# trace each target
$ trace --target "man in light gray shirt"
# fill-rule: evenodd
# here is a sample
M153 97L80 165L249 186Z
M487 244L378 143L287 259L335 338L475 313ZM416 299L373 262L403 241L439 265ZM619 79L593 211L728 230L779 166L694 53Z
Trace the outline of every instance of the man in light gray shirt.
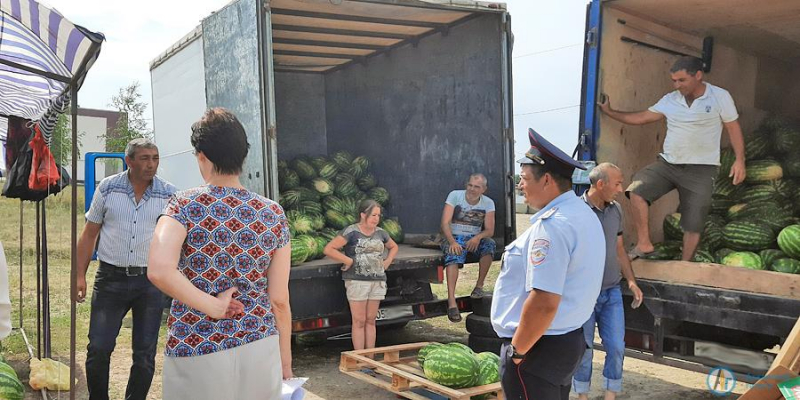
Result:
M91 304L88 351L86 363L87 384L91 400L108 399L110 358L124 317L131 309L133 318L132 337L133 360L125 396L125 400L143 400L147 398L155 367L155 355L162 313L165 304L163 295L147 278L147 263L151 240L158 217L177 188L155 175L159 164L158 148L147 139L134 139L126 146L125 157L128 170L102 180L95 191L90 208L86 215L86 223L78 243L78 280L76 301L82 302L86 295L86 274L96 243L99 266L95 279Z
M493 200L483 194L487 189L487 180L483 174L473 174L468 179L465 190L453 190L447 197L441 219L441 230L446 240L441 247L445 257L448 292L448 317L451 322L459 322L461 318L455 299L455 289L460 269L465 264L467 255L471 253L479 257L479 273L474 290L471 295L472 298L481 298L486 294L483 290L484 281L492 262L496 246L493 239L495 222L495 206Z

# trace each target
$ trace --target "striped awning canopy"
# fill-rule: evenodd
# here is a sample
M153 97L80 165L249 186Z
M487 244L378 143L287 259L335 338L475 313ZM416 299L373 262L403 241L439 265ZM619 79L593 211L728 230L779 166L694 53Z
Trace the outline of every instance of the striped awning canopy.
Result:
M98 56L104 36L72 23L57 11L44 6L33 0L0 0L0 117L15 116L32 120L39 124L48 141L57 116L68 108L70 85L81 86L87 72ZM1 138L6 132L0 132ZM0 122L0 127L6 125Z

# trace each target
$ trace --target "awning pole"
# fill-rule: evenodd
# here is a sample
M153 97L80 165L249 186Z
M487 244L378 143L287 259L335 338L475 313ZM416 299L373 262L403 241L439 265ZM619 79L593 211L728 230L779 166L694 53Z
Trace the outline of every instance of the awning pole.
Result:
M77 218L78 196L77 188L78 136L78 95L75 82L69 86L71 87L71 117L72 131L71 166L72 181L71 186L71 259L70 284L70 396L70 400L76 400L75 385L75 381L76 361L75 357L76 341L76 322L77 268Z

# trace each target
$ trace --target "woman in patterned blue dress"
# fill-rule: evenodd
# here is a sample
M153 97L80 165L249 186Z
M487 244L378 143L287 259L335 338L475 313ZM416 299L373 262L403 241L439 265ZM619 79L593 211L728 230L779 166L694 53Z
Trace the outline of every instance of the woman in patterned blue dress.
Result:
M209 109L192 128L191 141L205 185L176 193L165 208L155 230L150 250L148 277L158 288L173 298L167 323L168 329L163 375L163 399L279 399L281 390L281 380L292 376L291 357L291 317L288 288L290 257L288 221L280 204L242 187L239 178L249 146L244 129L236 117L224 108Z

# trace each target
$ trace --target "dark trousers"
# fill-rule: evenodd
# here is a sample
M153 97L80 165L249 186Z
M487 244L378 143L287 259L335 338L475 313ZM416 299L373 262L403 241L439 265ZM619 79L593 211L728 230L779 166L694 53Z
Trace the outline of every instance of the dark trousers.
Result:
M507 352L507 343L502 345L500 365L501 384L507 400L568 400L571 386L571 380L587 347L586 343L583 337L583 329L579 329L562 335L543 336L526 355L520 364L515 364Z
M126 276L124 269L118 270L108 264L103 264L97 271L92 296L88 351L86 363L87 384L91 400L108 400L110 359L124 317L131 309L133 318L132 340L133 360L125 396L126 400L145 400L150 387L155 369L155 357L164 302L164 296L147 278L146 274L135 276Z

